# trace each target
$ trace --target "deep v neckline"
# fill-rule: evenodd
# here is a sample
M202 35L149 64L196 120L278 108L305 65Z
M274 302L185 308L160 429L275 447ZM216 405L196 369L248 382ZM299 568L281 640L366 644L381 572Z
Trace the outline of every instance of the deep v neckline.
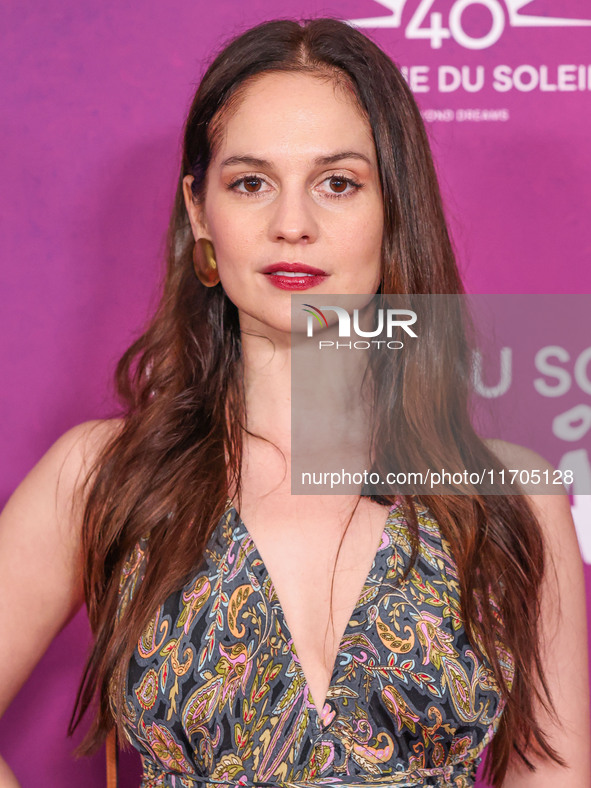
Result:
M248 528L230 499L227 499L226 512L230 511L234 513L236 525L241 528L244 535L251 543L252 548L247 559L253 568L253 557L257 561L263 576L270 583L277 610L281 618L280 623L281 629L285 631L292 658L300 675L306 697L306 703L312 710L316 718L317 727L325 727L325 717L329 711L326 707L340 664L340 659L351 629L355 623L355 616L362 605L366 590L374 570L391 521L394 514L401 504L401 498L397 497L396 502L389 507L387 515L373 559L345 628L339 642L338 648L332 668L327 694L323 701L319 712L311 692L310 686L302 665L294 639L275 585L264 560ZM383 576L378 581L379 586L383 581Z

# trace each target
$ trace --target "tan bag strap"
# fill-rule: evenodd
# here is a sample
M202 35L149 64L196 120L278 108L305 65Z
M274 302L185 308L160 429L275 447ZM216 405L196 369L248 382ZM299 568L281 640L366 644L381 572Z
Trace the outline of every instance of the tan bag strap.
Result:
M106 766L107 788L117 788L118 751L117 742L117 729L115 725L107 734L106 743Z

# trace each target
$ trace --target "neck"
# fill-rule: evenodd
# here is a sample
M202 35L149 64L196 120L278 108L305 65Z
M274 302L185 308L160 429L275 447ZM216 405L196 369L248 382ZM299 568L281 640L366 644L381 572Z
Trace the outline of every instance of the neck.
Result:
M328 442L345 433L357 445L367 434L368 405L366 388L363 398L360 388L368 356L364 351L326 349L318 352L302 334L275 330L257 321L241 317L241 328L247 427L251 432L271 440L290 457L292 427L304 432L315 442ZM322 331L322 340L337 340L337 325Z

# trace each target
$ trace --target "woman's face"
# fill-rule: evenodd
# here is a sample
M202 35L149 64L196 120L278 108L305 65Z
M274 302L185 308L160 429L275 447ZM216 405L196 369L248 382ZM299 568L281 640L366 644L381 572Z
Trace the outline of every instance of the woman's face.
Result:
M375 147L370 126L357 107L353 97L329 81L298 73L267 73L251 81L237 107L224 124L219 145L208 169L204 203L201 209L192 201L190 187L192 176L184 178L185 199L195 237L207 237L214 245L221 285L239 311L241 329L260 329L264 326L289 333L291 326L291 294L375 294L380 286L383 207ZM286 263L300 263L325 272L323 277L282 277L265 271L273 264L286 271Z

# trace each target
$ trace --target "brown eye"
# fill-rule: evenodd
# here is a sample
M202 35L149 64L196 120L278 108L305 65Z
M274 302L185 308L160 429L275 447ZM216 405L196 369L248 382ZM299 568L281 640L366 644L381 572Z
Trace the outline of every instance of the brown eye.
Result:
M244 185L246 190L250 192L255 192L259 190L261 182L261 179L252 177L243 180Z
M337 189L333 189L338 193L343 192L346 188L348 184L347 180L341 177L337 176L332 176L330 179L331 187L333 187L336 185Z
M241 177L229 184L227 188L235 193L243 195L249 195L257 197L262 196L267 193L269 189L263 191L261 186L267 182L261 176L250 175Z

